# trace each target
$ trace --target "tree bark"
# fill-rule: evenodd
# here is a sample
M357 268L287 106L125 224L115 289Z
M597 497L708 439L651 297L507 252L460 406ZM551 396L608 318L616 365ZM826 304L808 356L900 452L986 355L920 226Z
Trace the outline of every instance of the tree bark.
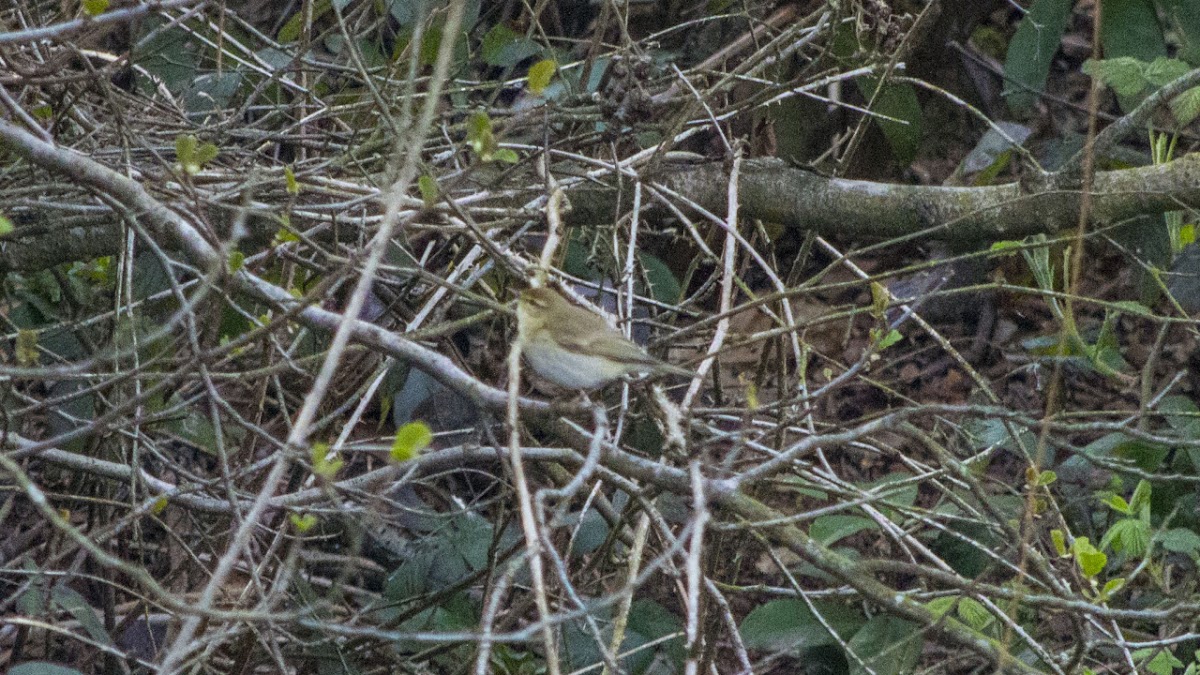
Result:
M740 172L741 218L756 218L800 229L811 229L825 236L884 239L907 236L961 242L1013 239L1040 233L1051 235L1076 227L1083 192L1077 189L1055 188L1049 180L1048 186L1029 189L1018 183L995 186L967 187L917 186L831 178L771 158L744 161ZM1093 222L1110 223L1137 216L1200 206L1200 155L1189 155L1166 164L1096 173L1091 208ZM723 216L729 174L723 164L714 163L667 169L649 182L669 189L713 213ZM590 187L569 192L573 208L567 219L577 225L611 221L618 194L626 201L619 208L630 208L632 189L596 188Z

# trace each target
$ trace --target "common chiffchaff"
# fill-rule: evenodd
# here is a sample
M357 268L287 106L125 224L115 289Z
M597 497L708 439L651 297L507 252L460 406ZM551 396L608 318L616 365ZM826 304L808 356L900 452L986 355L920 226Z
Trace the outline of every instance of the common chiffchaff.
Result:
M588 390L596 388L626 375L638 373L669 372L691 377L692 372L665 363L649 355L639 346L614 329L600 316L593 312L573 304L552 289L543 287L524 290L518 299L518 330L524 356L530 366L537 374L555 384L566 388Z

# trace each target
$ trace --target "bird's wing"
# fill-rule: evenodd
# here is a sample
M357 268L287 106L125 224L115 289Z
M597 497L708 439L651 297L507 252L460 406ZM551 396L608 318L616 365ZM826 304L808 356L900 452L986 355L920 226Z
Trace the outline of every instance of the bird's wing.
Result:
M642 366L647 370L667 372L686 377L694 376L694 371L664 362L650 355L638 345L622 337L618 337L608 331L598 331L594 334L573 338L569 337L559 342L563 347L571 351L612 359L622 363Z
M609 333L605 334L597 334L587 341L586 352L626 363L644 365L648 367L656 367L660 362L648 354L639 346L621 336Z

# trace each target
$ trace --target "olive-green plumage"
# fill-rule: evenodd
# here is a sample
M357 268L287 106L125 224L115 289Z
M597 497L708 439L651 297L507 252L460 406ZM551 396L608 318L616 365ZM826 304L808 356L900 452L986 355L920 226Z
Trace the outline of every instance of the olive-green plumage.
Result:
M545 287L528 289L521 294L518 301L518 331L526 361L538 375L560 386L572 389L594 389L628 374L671 372L689 377L695 373L665 363L653 357L612 327L598 314L573 304L554 290Z

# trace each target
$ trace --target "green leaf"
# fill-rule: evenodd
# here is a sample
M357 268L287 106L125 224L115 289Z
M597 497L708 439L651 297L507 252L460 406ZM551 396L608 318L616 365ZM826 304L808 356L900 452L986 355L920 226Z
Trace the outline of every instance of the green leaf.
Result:
M1083 551L1094 551L1095 547L1091 543L1089 537L1076 537L1073 541L1071 547L1072 553L1077 553Z
M885 286L878 282L872 281L869 286L872 300L871 312L874 317L881 318L886 315L886 311L890 301L890 294Z
M1155 88L1160 88L1189 73L1192 69L1186 62L1161 56L1148 63L1144 70L1145 79Z
M1005 81L1013 83L1007 86L1004 94L1010 107L1015 112L1024 112L1031 109L1045 85L1052 61L1057 51L1074 3L1073 0L1034 0L1009 44L1004 67Z
M957 602L961 601L961 596L953 595L955 596L946 596L935 598L925 604L925 608L937 617L940 618L947 614L950 610L954 608Z
M1156 538L1168 552L1194 555L1200 551L1200 535L1192 530L1184 528L1174 528L1160 533Z
M213 425L212 418L200 408L196 407L185 408L186 412L183 416L174 419L169 426L170 430L203 451L215 455L217 429Z
M12 233L16 229L10 219L0 213L0 237L6 236Z
M1180 395L1164 397L1157 407L1169 426L1180 438L1189 440L1200 439L1200 409L1190 398Z
M1136 298L1147 305L1153 305L1162 292L1162 284L1158 272L1170 267L1173 258L1171 229L1163 214L1141 215L1127 220L1111 230L1110 234L1118 246L1125 248L1129 253L1134 269ZM1170 276L1174 281L1175 275Z
M200 144L198 140L193 134L177 135L175 144L177 160L180 170L189 175L195 175L209 162L218 155L218 147L210 143Z
M995 183L997 178L1011 163L1013 151L1011 149L1000 152L997 156L994 162L986 167L978 173L972 182L973 185L980 186L991 185Z
M1113 57L1131 56L1147 62L1167 54L1167 47L1154 5L1152 0L1103 0L1099 5L1102 11L1101 42L1105 55Z
M1194 0L1162 0L1159 4L1169 25L1177 29L1177 36L1182 44L1179 51L1179 57L1193 65L1200 65L1200 13L1196 12Z
M428 8L422 0L388 0L387 5L389 14L402 26L409 26L428 14ZM463 25L467 26L474 25L469 16L464 16Z
M884 83L879 91L875 93L879 82L878 78L862 77L855 80L857 86L864 97L870 99L874 94L874 101L871 107L872 111L887 118L875 117L874 121L886 138L897 162L902 166L906 166L912 162L921 146L922 136L922 111L915 90L908 84Z
M1065 544L1065 535L1063 531L1058 529L1052 529L1050 532L1052 542L1057 555L1061 557L1067 555L1067 548Z
M1025 248L1021 251L1038 285L1042 290L1053 291L1055 287L1055 272L1053 264L1050 258L1050 250L1045 234L1040 234L1026 238L1025 243L1033 245L1033 248Z
M1082 452L1089 457L1123 460L1145 471L1152 471L1158 469L1161 465L1163 460L1171 450L1167 447L1138 440L1119 432L1113 432L1102 437L1084 447Z
M443 37L443 28L440 26L435 26L426 31L421 44L420 61L423 66L431 66L436 63L441 44Z
M26 572L31 574L29 584L16 600L15 607L17 611L30 616L39 616L47 612L47 602L49 598L46 579L34 563L27 557L20 567Z
M649 287L649 296L655 300L666 304L673 305L680 300L682 289L678 280L666 263L656 256L646 253L638 252L637 256Z
M1014 150L1022 145L1032 133L1032 128L1012 122L999 121L988 129L968 154L964 157L955 171L955 176L976 175L972 183L976 185L989 185L994 183L1001 172L1010 165Z
M298 235L287 227L281 227L276 233L274 239L275 245L301 241Z
M292 166L288 165L284 167L286 190L289 195L298 195L300 191L300 186L296 178Z
M1116 320L1119 316L1117 312L1106 311L1105 319L1094 344L1087 349L1087 354L1091 360L1093 365L1100 364L1099 370L1104 373L1104 367L1117 372L1128 367L1121 353L1119 341L1115 328Z
M538 62L531 66L528 73L528 83L529 89L532 93L540 95L549 84L557 69L557 65L555 61L547 59Z
M87 602L81 594L67 586L59 584L53 587L51 593L54 604L71 614L84 628L92 639L101 644L112 645L113 641L93 607Z
M579 516L579 521L571 542L570 554L574 556L580 556L589 554L597 550L608 541L611 534L611 530L607 521L594 509L589 509Z
M1180 229L1180 247L1177 249L1181 251L1187 246L1194 244L1196 239L1196 223L1192 222L1185 223Z
M1111 579L1105 583L1101 591L1101 595L1103 598L1107 598L1125 585L1126 579L1118 577Z
M494 26L485 34L481 41L480 56L487 65L503 68L511 67L531 57L543 53L543 48L537 43L524 37L512 30L506 25L502 23Z
M293 42L297 40L303 28L305 19L305 12L301 11L296 11L280 28L277 34L277 39L280 43L285 44Z
M1043 470L1038 476L1036 482L1036 486L1044 487L1053 484L1057 479L1057 474L1051 470Z
M888 517L895 520L900 516L894 507L909 507L915 504L919 491L919 486L911 480L911 474L900 472L892 472L868 484L867 485L885 498L875 505L880 507Z
M1144 73L1147 64L1130 57L1120 57L1103 60L1087 60L1082 67L1082 71L1112 89L1119 97L1133 97L1142 93L1149 86Z
M683 627L680 619L665 608L652 600L642 599L631 604L628 620L626 638L622 643L620 651L625 654L651 642L672 635L677 637L659 643L654 649L644 649L623 659L623 665L627 666L630 673L649 673L654 660L670 663L682 663L686 656L682 631Z
M1135 660L1140 661L1149 658L1149 662L1140 663L1138 672L1145 672L1154 675L1171 675L1178 668L1182 668L1186 665L1178 660L1169 650L1158 648L1147 648L1134 651L1133 656Z
M313 467L314 474L326 480L333 480L345 462L339 458L330 459L329 455L330 451L330 446L325 443L318 442L313 444L310 450L310 456Z
M1127 515L1131 513L1129 506L1125 499L1119 495L1108 495L1101 500L1104 503L1114 510Z
M824 545L829 546L862 530L877 528L877 524L871 519L859 516L835 514L816 518L812 523L809 530L809 536Z
M1186 126L1196 119L1200 114L1200 87L1194 87L1189 89L1172 99L1169 104L1177 123L1181 126Z
M990 611L980 603L972 598L968 597L963 597L958 605L957 610L958 615L963 619L966 624L977 631L981 631L994 621L994 617Z
M27 367L36 365L40 357L40 353L38 349L38 331L29 329L18 329L15 354L18 366Z
M1100 548L1108 548L1117 553L1125 553L1132 557L1139 558L1143 556L1148 548L1151 536L1149 523L1143 520L1134 518L1126 518L1115 522L1105 534L1101 541Z
M230 273L236 273L243 268L245 259L245 254L237 249L230 251L228 258L228 269Z
M418 548L409 553L402 563L389 574L385 582L382 595L388 604L398 604L427 591L434 556L433 552L427 549Z
M902 334L897 329L892 329L891 331L880 339L877 345L877 349L881 351L900 342L903 338Z
M485 162L490 161L497 148L497 142L493 133L491 121L485 112L480 111L473 114L467 122L467 143L476 154Z
M197 148L196 153L196 163L202 167L206 165L218 156L219 150L217 146L211 143L204 143Z
M109 0L82 0L81 6L86 14L93 17L97 16L105 12L109 6Z
M429 446L433 439L432 432L429 426L423 422L418 421L405 424L397 431L390 454L391 458L395 461L400 462L408 461L418 456L420 452Z
M427 208L431 208L435 206L437 202L439 194L438 186L435 178L432 175L424 174L418 178L418 189Z
M143 21L143 28L138 32L145 35L137 45L138 65L154 77L139 78L139 91L150 95L155 88L164 84L172 91L178 93L192 86L201 73L200 45L193 35L181 27L168 24L165 18L151 16Z
M306 12L297 10L281 27L277 35L278 40L283 43L293 42L299 38L303 30ZM333 8L330 0L318 0L313 4L312 13L312 18L315 23Z
M297 531L303 534L309 531L318 523L318 519L314 514L308 513L301 515L292 512L289 516L290 523L295 527Z
M922 631L914 624L905 620L882 614L874 617L849 641L848 646L862 659L862 663L852 661L850 671L851 675L865 675L870 672L879 675L899 675L913 672L923 647Z
M1140 515L1144 510L1149 508L1152 489L1150 481L1142 479L1139 482L1130 500L1129 506L1131 515Z
M804 601L792 599L769 601L754 608L741 623L739 631L748 648L779 652L806 649L819 646L837 644L834 638ZM844 639L862 625L862 619L858 612L843 605L819 601L813 603L813 607L833 630Z
M518 163L520 159L519 155L514 150L507 148L497 148L490 159L507 163L514 164Z
M499 67L512 64L501 63L499 57L504 47L521 39L521 35L512 30L503 23L497 23L483 37L480 44L480 56L485 63L491 66Z
M937 616L942 617L953 608L967 626L977 631L981 631L994 621L993 615L981 604L972 598L954 595L937 598L927 603L926 608Z
M1077 561L1084 575L1089 578L1094 577L1102 571L1107 562L1107 557L1104 553L1097 551L1090 551L1086 552L1080 552L1076 554Z
M1195 223L1187 223L1180 228L1179 235L1179 251L1197 241L1196 232L1196 227Z
M183 165L191 164L195 162L195 154L198 144L198 140L193 134L178 135L175 140L176 156L177 161Z
M1072 551L1077 563L1085 575L1090 578L1102 571L1107 561L1107 556L1092 545L1088 537L1077 537L1072 543Z
M490 119L486 112L480 111L475 113L469 118L467 126L468 135L467 136L468 141L474 145L481 139L487 135L491 134L492 130Z

